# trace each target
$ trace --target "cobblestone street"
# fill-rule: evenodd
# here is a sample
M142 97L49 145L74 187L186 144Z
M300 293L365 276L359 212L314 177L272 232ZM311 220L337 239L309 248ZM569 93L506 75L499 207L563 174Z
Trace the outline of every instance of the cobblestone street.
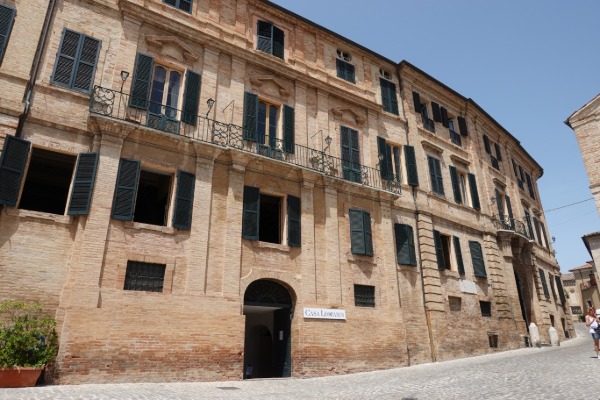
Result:
M600 374L600 360L595 357L592 340L582 327L578 326L579 337L563 343L558 347L529 348L464 359L368 373L308 379L275 379L225 382L189 383L158 383L52 386L23 389L0 389L0 400L41 400L134 399L138 400L179 399L191 400L244 399L269 400L294 399L392 399L397 400L468 399L600 399L599 390L596 383Z

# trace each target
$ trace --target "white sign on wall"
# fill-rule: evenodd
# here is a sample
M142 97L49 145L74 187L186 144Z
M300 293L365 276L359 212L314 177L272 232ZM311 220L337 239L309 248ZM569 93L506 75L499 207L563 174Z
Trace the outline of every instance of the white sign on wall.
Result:
M465 293L477 294L477 290L476 283L472 281L468 280L459 280L460 286L461 291Z
M326 319L345 320L346 316L345 310L335 309L308 308L304 308L303 314L304 318Z

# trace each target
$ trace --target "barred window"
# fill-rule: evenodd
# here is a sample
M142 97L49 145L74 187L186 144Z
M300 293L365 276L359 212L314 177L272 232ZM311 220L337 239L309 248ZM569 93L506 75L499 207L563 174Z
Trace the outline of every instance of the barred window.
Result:
M375 286L359 285L354 285L355 306L360 307L375 307Z
M132 261L128 261L125 280L124 290L144 291L155 292L163 292L163 287L166 264L156 264Z
M491 302L485 301L480 301L479 304L480 302L481 315L485 317L491 317Z

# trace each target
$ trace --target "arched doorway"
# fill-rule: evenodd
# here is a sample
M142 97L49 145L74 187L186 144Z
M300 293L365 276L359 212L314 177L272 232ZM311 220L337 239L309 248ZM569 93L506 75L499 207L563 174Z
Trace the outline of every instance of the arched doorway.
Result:
M291 376L291 318L293 305L290 293L283 285L269 280L257 280L247 287L244 297L244 315L246 315L244 353L244 379L257 378L286 377Z

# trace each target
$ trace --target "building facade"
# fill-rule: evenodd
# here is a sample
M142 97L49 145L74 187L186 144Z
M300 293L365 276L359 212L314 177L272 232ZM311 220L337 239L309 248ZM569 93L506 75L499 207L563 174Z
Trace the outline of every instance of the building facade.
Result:
M39 299L59 320L60 349L52 374L59 383L178 380L210 380L338 374L417 364L526 346L529 324L536 323L545 342L552 325L564 339L572 331L558 266L548 236L536 182L544 171L515 138L479 106L406 61L394 62L272 3L261 0L225 0L205 2L186 0L50 1L46 10L33 0L0 1L0 85L0 139L3 143L0 165L0 273L6 282L0 290L0 298Z

